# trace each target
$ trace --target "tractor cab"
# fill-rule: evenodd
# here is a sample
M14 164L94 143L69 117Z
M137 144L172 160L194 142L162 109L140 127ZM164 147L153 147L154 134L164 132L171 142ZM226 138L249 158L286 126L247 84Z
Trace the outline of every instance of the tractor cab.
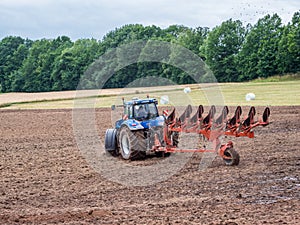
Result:
M159 116L157 107L157 103L158 103L156 99L152 98L142 99L134 98L130 101L124 102L124 116L128 118L129 119L134 119L140 121L142 121L151 119L155 118Z
M157 106L158 102L157 99L148 97L144 99L134 98L128 101L123 101L123 105L124 111L121 119L115 122L115 129L119 129L123 126L127 127L130 130L140 130L149 129L155 127L163 127L164 123L164 117L159 115ZM116 107L112 107L112 109L114 108Z

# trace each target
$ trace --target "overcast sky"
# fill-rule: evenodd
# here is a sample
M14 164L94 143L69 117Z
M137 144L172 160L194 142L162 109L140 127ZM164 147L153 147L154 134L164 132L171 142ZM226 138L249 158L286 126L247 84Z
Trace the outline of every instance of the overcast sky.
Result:
M278 13L284 23L290 21L294 13L300 9L300 0L190 0L181 1L163 0L0 0L0 39L9 35L20 36L24 38L36 39L45 38L54 38L64 34L74 40L84 38L95 38L101 40L106 33L126 24L132 24L155 25L165 28L173 24L177 24L192 27L208 27L212 28L226 20L231 18L240 20L245 23L256 23L258 19L269 13L269 14Z

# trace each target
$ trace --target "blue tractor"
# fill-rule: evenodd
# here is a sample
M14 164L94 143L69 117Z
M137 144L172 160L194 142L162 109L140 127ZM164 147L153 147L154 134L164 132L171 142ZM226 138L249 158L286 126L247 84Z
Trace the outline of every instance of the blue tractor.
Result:
M123 101L124 112L122 118L122 119L116 121L115 128L106 130L105 139L105 151L114 156L121 155L123 159L128 160L139 159L144 157L148 154L152 152L159 156L169 154L161 151L154 151L153 148L156 138L159 138L161 144L163 141L163 130L165 119L165 117L159 115L157 107L158 102L156 98L149 98L144 99L134 98L129 101ZM116 106L112 106L113 111Z

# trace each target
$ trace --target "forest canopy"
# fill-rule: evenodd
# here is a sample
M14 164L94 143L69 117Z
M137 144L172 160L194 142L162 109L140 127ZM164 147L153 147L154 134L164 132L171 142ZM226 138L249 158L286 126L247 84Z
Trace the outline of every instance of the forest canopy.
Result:
M289 73L295 73L300 71L300 10L293 15L292 20L285 25L277 14L267 15L260 19L253 25L245 25L240 21L230 19L211 29L204 27L192 28L180 25L173 25L163 29L157 26L145 26L138 24L131 24L123 26L107 33L101 40L93 39L81 39L73 41L68 36L62 36L52 39L31 40L16 36L10 36L3 38L0 42L0 92L39 92L52 91L75 90L86 69L97 59L111 49L139 40L157 40L177 44L188 49L201 58L213 72L218 82L239 82ZM136 79L151 76L156 76L168 79L177 84L186 84L196 82L189 75L175 66L168 64L166 59L166 63L152 62L138 62L116 71L113 76L104 84L103 88L122 88ZM92 89L98 86L87 82L83 88ZM168 60L172 60L172 54L170 54ZM204 83L210 80L203 80Z

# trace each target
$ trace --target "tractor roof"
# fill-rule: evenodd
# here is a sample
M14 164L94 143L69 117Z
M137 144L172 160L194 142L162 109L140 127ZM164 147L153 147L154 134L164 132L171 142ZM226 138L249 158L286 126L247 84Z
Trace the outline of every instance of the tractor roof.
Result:
M158 101L154 98L152 98L140 99L136 97L134 98L131 99L133 100L125 101L124 104L127 105L137 105L141 104L156 103L157 105Z

